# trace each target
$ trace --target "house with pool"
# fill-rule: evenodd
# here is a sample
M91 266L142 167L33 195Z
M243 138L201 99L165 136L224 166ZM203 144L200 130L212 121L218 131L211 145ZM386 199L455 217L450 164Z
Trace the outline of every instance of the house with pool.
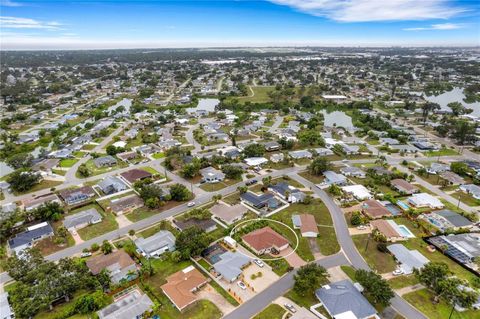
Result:
M410 238L415 238L414 234L404 225L399 225L393 220L378 219L380 220L374 220L370 222L373 229L379 232L385 236L388 242L395 242L404 240L408 240Z

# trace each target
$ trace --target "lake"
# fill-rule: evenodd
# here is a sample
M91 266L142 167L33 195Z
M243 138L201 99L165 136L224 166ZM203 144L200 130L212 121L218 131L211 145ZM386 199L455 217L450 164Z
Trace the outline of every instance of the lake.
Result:
M473 109L472 115L480 117L480 102L476 102L471 104L466 103L462 100L466 97L463 93L463 89L456 87L452 91L446 92L437 96L431 95L433 96L424 96L427 101L437 103L439 104L442 110L450 110L450 108L446 105L452 102L460 102L464 106L468 108Z
M342 127L348 131L353 132L354 128L351 117L347 115L343 112L341 111L336 111L328 112L325 110L321 111L324 116L324 126L327 127Z
M220 100L219 99L211 98L202 98L204 99L199 99L198 104L195 108L188 108L186 109L188 113L193 113L197 111L198 110L204 110L210 112L214 112L216 107L220 102Z

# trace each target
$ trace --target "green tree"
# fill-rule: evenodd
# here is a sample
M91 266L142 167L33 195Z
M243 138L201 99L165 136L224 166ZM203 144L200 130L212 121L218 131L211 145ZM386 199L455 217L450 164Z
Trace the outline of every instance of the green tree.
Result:
M31 172L16 171L8 176L7 182L10 184L11 189L16 192L25 192L31 189L40 182L41 178L40 174Z
M242 173L243 175L243 170L242 168L238 166L229 165L226 165L222 166L222 171L228 179L241 179Z
M85 178L90 176L91 174L91 173L85 163L84 163L79 166L77 171L80 176Z
M357 226L362 224L363 222L362 214L359 212L353 212L350 219L350 223L354 226Z
M253 143L246 146L243 151L244 156L248 158L249 157L258 157L263 156L265 152L265 148L264 145L255 143Z
M329 277L328 273L325 268L315 263L310 263L299 268L297 272L294 276L294 291L300 295L305 296L312 295L315 289L316 289L326 282L327 278Z
M113 247L111 243L107 240L104 240L100 248L102 252L106 255L111 253L113 251Z
M321 175L322 173L331 169L331 165L329 161L324 157L315 157L308 167L308 170L310 174L315 175Z
M355 279L364 287L366 294L368 294L375 303L379 303L383 306L388 306L390 303L390 299L394 298L394 292L390 287L387 281L377 274L371 271L368 271L361 269L355 271Z
M208 247L210 240L209 236L203 230L196 226L193 226L181 232L177 238L175 244L177 251L179 251L183 260L187 260L191 257L198 256L204 249Z
M424 124L425 124L429 114L435 110L440 109L440 105L436 103L431 102L427 102L422 105L422 116Z
M187 188L187 187L182 184L177 183L171 186L170 187L170 191L171 199L177 201L185 201L190 199L192 195L188 189Z
M48 202L38 207L30 212L29 213L32 217L38 220L47 221L58 221L61 217L64 211L62 207L59 203L55 202Z
M313 146L324 146L325 142L322 136L320 131L313 129L310 129L306 130L302 130L297 133L297 136L300 143L304 145Z

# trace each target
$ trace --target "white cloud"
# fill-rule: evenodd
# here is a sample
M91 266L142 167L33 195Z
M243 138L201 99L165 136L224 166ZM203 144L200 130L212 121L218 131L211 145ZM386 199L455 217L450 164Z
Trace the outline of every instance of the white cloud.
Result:
M10 7L19 7L24 6L24 4L17 2L16 2L9 0L1 0L0 3L1 6Z
M28 18L13 17L5 16L0 16L0 27L3 29L35 29L56 30L60 30L62 25L62 24L54 21L48 22L44 22Z
M322 16L334 20L342 22L358 22L381 21L420 20L437 19L447 19L458 14L466 11L466 9L453 6L447 0L346 0L268 0L277 4L289 6L297 10L316 16Z
M443 23L445 24L434 24L428 27L418 27L408 28L402 29L405 31L416 31L435 30L453 30L458 29L465 28L465 24Z

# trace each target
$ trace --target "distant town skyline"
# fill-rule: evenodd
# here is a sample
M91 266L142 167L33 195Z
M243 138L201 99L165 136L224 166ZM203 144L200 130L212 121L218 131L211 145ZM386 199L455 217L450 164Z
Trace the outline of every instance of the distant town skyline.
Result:
M419 0L393 0L389 1L365 0L281 0L259 1L50 1L0 0L1 50L36 49L88 49L145 48L212 47L264 46L480 46L479 5L477 1Z

